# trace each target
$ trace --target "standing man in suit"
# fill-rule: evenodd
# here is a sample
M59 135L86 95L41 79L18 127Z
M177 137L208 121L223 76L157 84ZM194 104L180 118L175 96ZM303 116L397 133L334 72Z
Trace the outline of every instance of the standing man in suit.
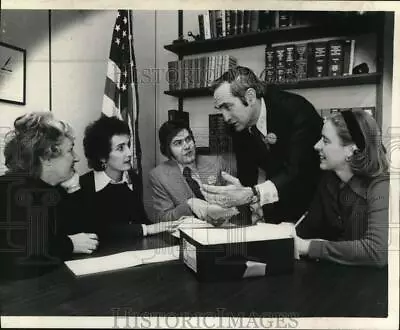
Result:
M249 204L253 211L257 213L259 219L264 218L266 222L296 221L307 209L315 191L320 175L318 155L314 152L313 147L319 139L322 126L322 120L311 103L299 95L279 90L274 86L265 86L249 68L239 66L226 72L212 84L214 95L215 108L222 112L225 122L231 125L234 131L233 136L233 147L237 161L237 173L238 179L227 174L223 173L223 178L228 182L227 186L219 187L207 185L203 186L208 201L214 202L226 207Z
M224 166L224 162L222 158L201 158L196 155L196 148L193 134L191 130L184 121L172 120L164 123L159 130L159 140L161 153L169 159L160 164L149 173L150 184L152 191L152 196L154 215L155 221L160 222L177 220L183 216L191 216L195 215L198 219L206 220L214 224L215 219L210 218L210 212L217 211L223 211L221 207L217 205L211 205L205 199L200 188L203 181L215 184L219 183L218 179L219 173ZM236 212L230 210L231 214Z

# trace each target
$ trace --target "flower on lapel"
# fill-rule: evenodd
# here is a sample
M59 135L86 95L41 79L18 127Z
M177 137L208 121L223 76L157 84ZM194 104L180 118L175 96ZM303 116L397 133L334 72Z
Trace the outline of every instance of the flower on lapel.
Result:
M277 138L276 134L271 132L272 133L268 133L264 141L265 141L265 143L271 144L271 145L276 143L277 142Z

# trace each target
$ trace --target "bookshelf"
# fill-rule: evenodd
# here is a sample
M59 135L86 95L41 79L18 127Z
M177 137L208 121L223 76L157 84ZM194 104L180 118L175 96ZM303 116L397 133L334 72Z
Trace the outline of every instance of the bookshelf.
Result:
M372 34L376 35L376 40L374 52L376 68L376 72L335 76L313 77L269 83L275 85L284 90L339 87L348 86L375 85L377 89L376 112L376 120L381 126L381 103L379 91L383 83L383 33L386 19L384 12L368 12L361 15L355 12L313 12L314 21L303 24L281 27L270 27L266 30L223 36L210 39L195 40L190 42L182 41L164 45L164 49L177 55L179 60L183 60L185 56L209 53L234 49L243 49L254 46L262 45L298 43L300 42L342 37L354 39L361 35ZM213 96L209 86L183 89L165 90L164 94L178 98L179 104L178 109L183 111L183 100L187 98L206 97ZM183 26L182 22L183 12L179 11L178 17L179 39L183 39ZM206 154L208 148L198 148L199 153Z
M290 89L313 88L333 87L344 86L358 85L369 84L379 84L382 74L380 73L369 73L367 74L362 74L343 76L330 77L312 78L308 78L300 80L290 82L278 83L273 84L283 89ZM164 91L164 93L171 96L180 97L184 98L185 97L212 96L211 90L207 87L197 88L185 89L170 91Z
M375 14L371 15L348 17L344 19L340 16L336 15L329 16L329 19L323 21L318 24L308 24L288 27L278 28L257 32L252 32L211 39L199 40L192 42L186 42L164 45L165 49L174 53L180 57L197 54L230 49L242 48L259 45L308 39L313 39L337 36L338 35L345 35L350 36L375 32L381 27L383 19L381 15Z

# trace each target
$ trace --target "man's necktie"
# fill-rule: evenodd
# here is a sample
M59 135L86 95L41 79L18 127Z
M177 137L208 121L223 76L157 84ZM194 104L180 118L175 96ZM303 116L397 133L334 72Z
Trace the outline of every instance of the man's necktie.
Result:
M204 197L200 190L200 187L197 181L193 179L191 174L191 170L189 167L185 167L183 170L183 174L189 186L193 192L197 199L198 198L204 200L206 199Z

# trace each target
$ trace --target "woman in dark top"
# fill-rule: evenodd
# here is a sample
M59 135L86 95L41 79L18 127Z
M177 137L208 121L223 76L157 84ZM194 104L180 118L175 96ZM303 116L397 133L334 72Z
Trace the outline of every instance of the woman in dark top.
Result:
M88 234L77 231L73 232L68 231L70 221L78 217L72 213L67 192L59 185L63 182L70 181L75 174L74 165L79 159L73 150L74 140L70 127L64 123L53 118L51 113L30 113L16 119L14 123L14 130L7 134L4 153L6 165L8 169L6 175L0 177L0 262L1 276L13 278L20 278L38 275L59 265L62 261L71 257L73 253L90 253L97 248L97 236L93 234Z
M151 224L144 209L142 200L138 191L138 178L132 169L132 153L130 149L130 134L129 125L115 117L103 116L86 127L84 139L84 151L87 158L89 167L93 170L80 177L81 194L85 200L87 217L91 222L90 226L99 236L100 244L112 241L117 241L154 234L164 231L174 230L180 222L174 221Z
M389 187L388 164L379 129L373 117L362 110L353 111L347 110L335 114L326 120L322 130L322 137L315 147L320 156L320 168L326 171L307 216L297 228L296 247L299 254L318 259L324 259L347 265L367 265L381 267L387 264L388 248L388 217Z

